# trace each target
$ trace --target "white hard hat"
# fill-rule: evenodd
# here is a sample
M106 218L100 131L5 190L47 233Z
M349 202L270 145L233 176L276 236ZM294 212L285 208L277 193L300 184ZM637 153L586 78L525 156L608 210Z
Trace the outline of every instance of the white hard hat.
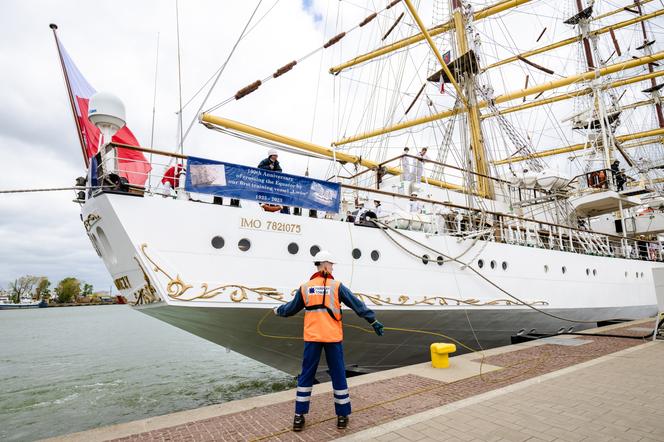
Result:
M268 152L268 157L272 156L275 155L273 156L278 156L278 152L274 149L270 149Z
M336 262L333 255L329 252L325 250L322 250L317 253L313 259L314 263L319 262L329 262L333 264Z

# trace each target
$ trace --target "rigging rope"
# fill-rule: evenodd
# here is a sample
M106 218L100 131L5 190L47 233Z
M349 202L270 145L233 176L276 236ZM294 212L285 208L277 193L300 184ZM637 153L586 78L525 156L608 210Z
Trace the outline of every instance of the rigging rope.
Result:
M481 278L503 293L521 304L530 308L542 314L556 319L574 323L589 323L596 324L598 321L578 320L562 317L538 308L522 300L492 281L470 265L470 263L467 263L434 249L383 223L376 220L372 220L376 225L380 227L383 232L394 241L387 232L387 229L426 249L438 254L451 261L454 261L466 268L468 268ZM418 254L417 259L422 259Z
M200 114L216 85L220 77L224 71L235 51L240 42L243 38L249 26L260 6L263 0L259 0L256 6L231 50L227 58L218 71L215 79L209 90L195 114L186 131L183 137L183 142L190 132L194 124L198 119Z
M30 193L43 192L58 191L73 190L77 191L86 190L100 189L104 188L115 187L116 186L73 186L69 187L45 188L22 189L18 189L0 190L0 194Z
M385 7L367 16L359 23L346 31L340 33L331 38L321 46L317 48L300 58L292 61L279 68L272 74L256 81L238 91L232 96L207 109L204 113L209 113L233 101L238 100L251 93L270 80L277 78L290 71L298 64L314 55L318 52L333 46L350 33L364 26L375 19L379 15L397 4L402 0L394 0ZM200 108L196 115L196 119L204 105L204 104ZM214 84L210 91L214 88Z

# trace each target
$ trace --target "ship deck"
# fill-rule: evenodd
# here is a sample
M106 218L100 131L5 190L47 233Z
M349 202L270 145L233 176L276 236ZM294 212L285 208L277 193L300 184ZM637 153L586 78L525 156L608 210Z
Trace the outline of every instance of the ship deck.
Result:
M316 385L305 431L298 433L290 431L295 392L291 390L65 436L54 440L121 440L125 441L154 440L190 441L217 440L328 440L334 439L391 441L396 440L549 440L660 440L664 430L664 386L661 382L661 362L664 357L664 341L626 338L645 335L654 322L650 319L588 330L583 336L565 335L488 350L481 354L472 353L451 358L450 369L435 369L426 363L349 378L353 409L348 430L336 430L330 383ZM597 336L598 332L626 337Z

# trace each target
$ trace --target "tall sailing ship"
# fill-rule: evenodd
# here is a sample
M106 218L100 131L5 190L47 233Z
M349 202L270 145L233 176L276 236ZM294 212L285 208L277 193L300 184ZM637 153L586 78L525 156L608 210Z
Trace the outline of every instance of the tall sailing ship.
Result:
M124 124L121 104L108 94L95 94L55 36L86 164L88 189L77 194L85 231L121 292L137 310L286 372L299 372L301 321L285 321L270 314L274 307L291 299L320 249L338 256L337 276L373 309L385 326L442 334L477 349L510 343L510 337L530 333L554 333L584 328L597 321L646 317L657 312L652 272L664 259L658 234L664 231L662 184L664 125L660 92L661 35L663 10L659 1L597 2L590 0L501 0L494 2L435 0L431 3L394 0L328 36L324 44L299 59L285 58L283 65L213 106L204 101L196 115L202 127L261 146L330 161L328 171L318 179L288 176L306 183L333 183L340 204L324 212L306 202L284 214L259 201L269 196L208 192L193 183L194 164L215 176L197 177L221 189L227 182L218 170L237 166L187 157L181 149L174 152L141 147ZM277 82L319 53L334 77L334 132L339 136L325 145L302 140L305 134L280 134L278 128L261 128L227 118L238 100L259 100L267 82ZM364 332L361 321L350 313L344 319L347 364L358 372L391 368L426 360L430 335L389 330L380 340ZM171 174L172 190L160 184L167 169Z

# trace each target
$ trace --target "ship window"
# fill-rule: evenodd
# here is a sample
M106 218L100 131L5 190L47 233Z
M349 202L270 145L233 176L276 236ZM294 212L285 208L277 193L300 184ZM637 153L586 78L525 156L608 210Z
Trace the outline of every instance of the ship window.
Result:
M508 263L505 261L503 261L502 264L502 268L505 272L506 271L508 267Z
M211 241L211 245L216 249L219 249L223 248L225 244L225 240L220 236L214 236Z
M639 276L639 274L637 271L636 273L636 278L640 277Z
M596 276L597 274L597 270L595 269L592 270L593 276Z
M547 273L548 273L549 269L549 266L548 265L544 265L544 272Z
M359 259L361 257L361 253L362 254L360 249L355 248L355 249L352 250L352 257L355 259Z
M438 266L439 264L441 267L444 263L444 258L442 256L438 256L437 259Z
M298 253L299 249L298 243L292 242L289 245L288 243L287 249L289 253L294 255Z
M590 269L588 268L586 268L586 275L588 275L589 277L590 273Z
M429 260L429 256L425 254L425 255L422 256L422 261L424 265L428 264Z
M628 277L628 273L629 272L625 271L625 277Z
M311 256L314 257L315 257L317 253L321 250L319 246L315 245L313 246L311 246L310 251Z
M373 250L371 253L371 259L374 261L378 261L379 257L380 259L380 254L377 250Z
M642 271L640 274L641 279L642 278L644 277L644 273Z
M561 270L563 274L565 274L567 270L565 266L562 266Z
M478 266L479 268L483 268L484 264L484 263L483 259L479 259L481 260L478 260Z
M250 241L248 239L244 238L238 242L238 247L242 252L247 251L250 249L251 245Z
M493 259L490 263L490 265L491 269L495 269L496 265L496 261L494 260Z

